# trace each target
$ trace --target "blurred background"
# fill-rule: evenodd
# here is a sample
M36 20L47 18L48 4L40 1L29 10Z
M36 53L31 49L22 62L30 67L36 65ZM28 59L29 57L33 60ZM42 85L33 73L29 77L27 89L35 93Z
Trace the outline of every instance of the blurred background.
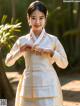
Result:
M79 76L80 68L80 3L78 2L67 2L69 3L64 2L61 0L40 0L44 2L48 9L49 13L46 26L46 30L47 32L56 36L57 36L63 45L67 55L69 63L68 67L65 69L64 70L60 69L54 63L54 66L56 69L59 76L63 88L64 89L63 85L64 85L72 80L76 80L77 79L78 81L80 80ZM12 98L15 96L13 89L17 89L13 87L12 88L10 81L12 81L11 77L11 74L9 74L6 72L18 72L20 75L25 66L23 58L19 59L14 66L9 67L5 66L5 63L4 63L6 55L9 51L16 40L19 37L28 33L29 31L29 27L27 21L26 15L27 11L27 8L32 1L36 1L34 0L0 0L0 72L1 76L0 81L1 85L0 90L0 97L3 98L11 99ZM67 100L66 95L70 96L68 93L75 96L76 94L79 96L80 91L74 92L67 92L64 90L63 90L64 96L65 94L64 100L71 101L69 100ZM70 100L77 102L76 101L80 103L80 97L79 97L75 99L76 98L74 98ZM76 81L77 85L80 84L80 82L77 82ZM75 76L73 77L73 76L73 72ZM3 88L4 90L6 92L3 92ZM6 77L6 74L4 73L7 73L7 75ZM66 105L64 106L68 106L70 105ZM79 88L78 90L80 89L80 85ZM15 84L14 82L13 86ZM72 89L71 86L70 89ZM80 106L80 104L78 104L79 106ZM72 105L75 106L77 105Z

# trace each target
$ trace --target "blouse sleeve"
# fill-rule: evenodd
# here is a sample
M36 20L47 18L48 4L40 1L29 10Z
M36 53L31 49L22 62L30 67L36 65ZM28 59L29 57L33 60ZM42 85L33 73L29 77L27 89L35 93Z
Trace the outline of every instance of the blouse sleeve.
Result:
M20 51L19 38L15 43L10 51L7 55L5 60L5 64L8 66L12 66L16 61L17 60L24 54L20 52Z
M68 60L64 49L62 45L58 39L57 36L55 42L55 47L52 59L53 59L56 64L61 68L63 68L63 69L67 67L68 63Z

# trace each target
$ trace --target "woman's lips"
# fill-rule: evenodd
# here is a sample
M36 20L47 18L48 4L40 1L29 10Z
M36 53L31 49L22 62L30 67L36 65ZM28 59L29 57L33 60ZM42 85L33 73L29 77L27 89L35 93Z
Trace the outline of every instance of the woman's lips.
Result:
M34 27L38 28L39 27L41 26L39 25L34 25Z

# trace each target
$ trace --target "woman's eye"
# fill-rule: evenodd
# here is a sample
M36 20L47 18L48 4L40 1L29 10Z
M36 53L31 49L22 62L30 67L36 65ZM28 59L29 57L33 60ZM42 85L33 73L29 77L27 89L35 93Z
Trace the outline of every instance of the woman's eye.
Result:
M32 20L37 20L37 18L33 17L32 16ZM43 20L44 18L45 17L41 17L40 19L39 17L39 20Z
M36 18L33 17L32 19L34 20Z
M40 20L44 19L45 18L41 17Z

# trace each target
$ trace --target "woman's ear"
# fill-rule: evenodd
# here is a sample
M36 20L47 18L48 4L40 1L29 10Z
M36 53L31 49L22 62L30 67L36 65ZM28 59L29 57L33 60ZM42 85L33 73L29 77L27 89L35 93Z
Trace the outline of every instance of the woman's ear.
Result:
M47 20L47 18L45 18L45 20L43 28L45 28Z
M45 17L45 25L43 26L46 26L47 22L47 17Z
M29 26L31 26L30 19L30 18L27 14L27 19Z
M29 25L29 16L27 14L27 20Z

